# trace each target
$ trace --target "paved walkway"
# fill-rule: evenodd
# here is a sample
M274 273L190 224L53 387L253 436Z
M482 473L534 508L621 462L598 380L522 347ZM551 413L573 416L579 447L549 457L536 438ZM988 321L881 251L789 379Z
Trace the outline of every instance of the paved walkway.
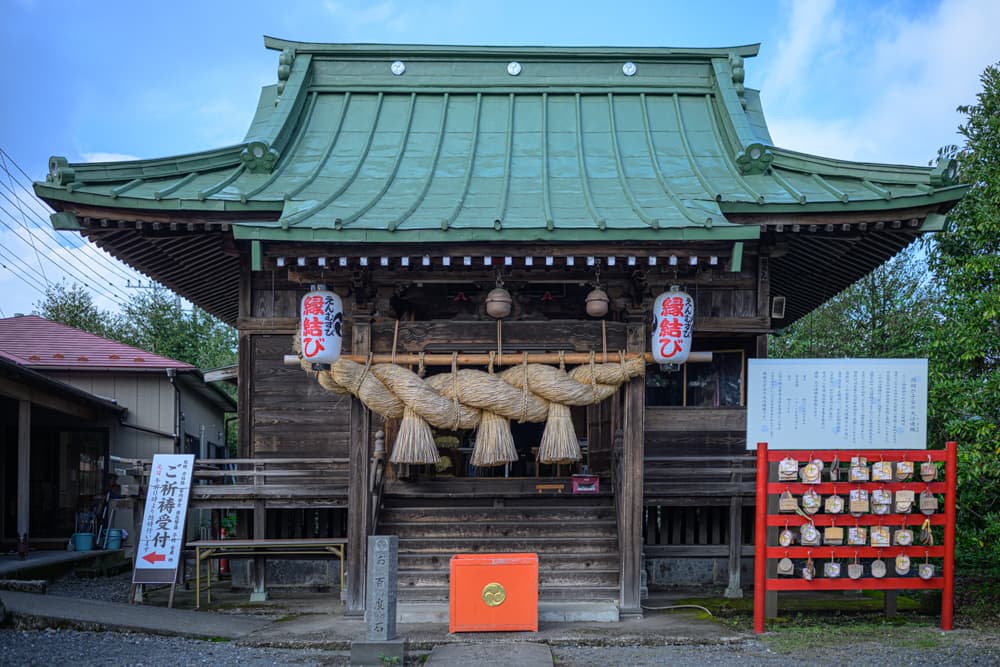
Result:
M177 587L175 609L166 609L166 590L155 591L145 605L133 605L50 595L0 590L0 597L17 623L35 627L70 627L80 629L128 631L201 638L224 638L246 646L282 648L310 648L349 652L352 641L364 638L366 630L363 619L345 616L343 604L336 593L298 594L276 592L269 603L246 605L246 593L217 590L218 600L205 611L192 611L194 590ZM422 622L401 622L398 626L399 636L406 639L410 652L432 652L433 665L495 664L552 665L550 646L650 646L724 644L743 641L747 638L690 611L648 614L645 618L612 623L589 621L560 622L540 620L538 632L449 633L447 620L430 615L411 619ZM10 556L0 557L0 579L29 567L61 565L70 569L100 553L57 552L33 552L25 562ZM518 652L517 660L512 660L512 649Z
M270 619L173 609L163 607L105 602L49 595L3 591L0 596L9 613L16 617L19 622L42 626L55 625L62 627L69 625L78 629L133 631L200 638L222 638L231 640L243 638L271 623Z
M425 663L428 667L463 667L474 664L478 667L507 667L514 664L520 667L553 667L553 659L551 648L542 644L526 642L506 645L503 651L497 651L495 646L471 644L442 645L433 649Z
M69 551L30 551L23 560L15 554L6 554L0 555L0 579L12 578L15 574L24 579L24 574L49 568L61 568L66 572L79 565L85 565L100 557L102 553L109 553L98 551L81 552Z

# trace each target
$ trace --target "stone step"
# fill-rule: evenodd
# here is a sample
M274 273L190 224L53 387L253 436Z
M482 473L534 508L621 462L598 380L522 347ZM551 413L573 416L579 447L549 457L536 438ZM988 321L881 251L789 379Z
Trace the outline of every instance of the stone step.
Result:
M554 537L575 537L586 540L595 537L617 537L617 525L612 521L562 522L536 521L496 521L490 522L468 521L416 522L380 521L379 532L383 534L397 535L402 539L414 537L424 538L447 537L470 539L490 539L495 537L512 538L517 537L543 539Z
M553 587L539 586L539 601L559 601L596 600L617 601L620 593L619 585L609 586L565 587L557 586ZM448 586L404 587L400 586L397 592L399 601L448 601L450 597L450 590Z
M613 570L591 570L579 571L569 570L539 571L539 585L544 588L569 587L585 587L600 586L613 587L618 585L618 569ZM399 570L398 575L399 589L410 588L437 587L448 587L450 580L450 570L441 570L433 571L429 570L409 571Z
M591 570L618 571L620 563L620 556L615 550L613 553L539 553L539 571L571 570L580 571ZM452 553L443 554L399 553L399 571L409 571L449 569Z
M465 537L427 537L401 538L399 548L400 554L427 554L450 555L458 553L534 553L556 555L563 552L586 554L618 554L617 537L605 536L588 538L540 535L535 537L491 537L487 539L472 539Z
M616 521L615 508L598 506L564 507L476 507L464 508L451 506L443 507L414 507L384 508L381 513L379 523L404 521L413 522L467 521L472 522L507 521L522 521L526 522L549 521L583 522L592 521Z
M538 617L540 622L619 622L619 612L617 603L611 600L573 601L539 600ZM449 620L449 602L431 601L401 601L397 607L397 622L401 624L426 623L447 624Z

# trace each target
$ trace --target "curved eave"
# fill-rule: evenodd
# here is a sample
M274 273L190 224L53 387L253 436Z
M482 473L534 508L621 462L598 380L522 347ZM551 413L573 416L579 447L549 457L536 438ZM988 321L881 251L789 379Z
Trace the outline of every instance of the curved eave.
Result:
M826 176L836 176L849 178L864 179L885 183L914 184L927 184L933 169L926 167L886 163L856 162L818 156L777 147L767 147L774 155L773 167L806 173L816 173Z
M939 189L927 194L919 194L895 196L889 199L881 198L852 199L845 202L825 200L819 201L807 201L803 203L759 203L723 200L718 203L724 214L800 214L805 215L827 213L853 213L873 211L887 211L944 204L953 204L959 200L970 187L966 185L957 185Z
M98 207L154 212L184 212L251 214L272 213L276 215L282 211L283 201L251 200L244 202L235 199L207 198L203 200L182 198L167 198L158 200L144 197L112 197L107 194L77 190L69 191L65 188L55 186L42 182L35 182L33 186L36 195L58 210L65 208L69 204L77 204Z

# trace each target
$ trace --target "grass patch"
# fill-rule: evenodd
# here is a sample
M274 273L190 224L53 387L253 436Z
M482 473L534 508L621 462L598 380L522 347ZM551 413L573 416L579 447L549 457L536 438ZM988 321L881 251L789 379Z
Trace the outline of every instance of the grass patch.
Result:
M783 654L795 654L823 648L835 649L850 646L857 648L863 646L921 649L939 648L944 642L937 626L932 620L901 618L854 620L832 625L827 619L797 616L769 620L769 633L760 637L772 651Z
M933 617L921 616L921 599L900 594L897 598L897 610L902 615L888 618L883 615L884 595L881 591L866 591L860 594L836 592L825 592L804 594L794 593L782 593L779 597L779 617L767 621L768 630L804 625L818 624L824 627L848 625L857 622L877 623L882 627L893 627L907 624L914 620L933 622ZM751 632L753 627L753 596L740 599L729 599L718 597L693 598L671 601L671 605L698 605L708 609L714 619L739 632ZM704 613L696 611L701 618L708 618Z

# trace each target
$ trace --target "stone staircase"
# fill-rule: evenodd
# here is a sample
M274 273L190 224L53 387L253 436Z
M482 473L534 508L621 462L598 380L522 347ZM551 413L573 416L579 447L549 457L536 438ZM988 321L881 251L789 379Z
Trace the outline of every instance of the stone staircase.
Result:
M399 535L399 601L404 602L447 602L449 598L449 563L452 555L462 553L537 553L539 557L539 602L617 601L619 596L619 555L615 511L612 497L607 495L589 496L562 494L485 498L481 497L449 498L388 494L383 497L378 533Z

